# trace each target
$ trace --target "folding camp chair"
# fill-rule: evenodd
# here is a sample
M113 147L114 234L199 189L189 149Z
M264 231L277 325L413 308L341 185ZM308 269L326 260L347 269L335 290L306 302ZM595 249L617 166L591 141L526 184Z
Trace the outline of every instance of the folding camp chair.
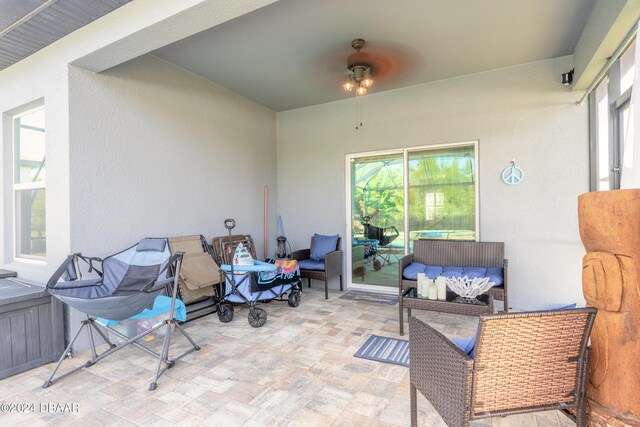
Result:
M204 237L200 235L191 235L193 236L173 237L168 239L170 249L172 254L179 252L184 252L180 271L178 275L178 297L186 304L187 316L188 321L216 312L219 304L219 292L218 285L220 281L219 267L214 260Z
M176 320L176 304L184 305L180 300L176 301L178 279L182 262L183 252L178 252L171 256L166 239L143 239L138 244L102 260L94 257L86 257L79 253L70 255L49 280L46 288L48 292L73 308L85 314L86 318L74 336L43 387L47 388L57 381L83 368L88 368L109 355L129 345L133 345L159 360L155 376L149 387L149 391L156 390L159 377L177 361L186 355L200 348L180 325ZM165 319L133 337L128 337L110 326L111 321L121 321L140 314L148 308L152 308L157 298L166 290L170 290L171 302ZM80 333L85 327L88 333L92 357L86 363L59 376L54 380L55 375ZM169 359L169 349L173 328L181 332L193 346L175 359ZM165 328L162 350L159 354L138 342L162 327ZM96 271L99 277L90 279L82 279L79 261L85 261L89 266L89 272ZM94 329L110 347L98 355L93 334ZM112 344L105 331L112 333L123 341L118 344ZM175 265L175 277L170 277L170 266ZM62 276L65 280L59 281ZM96 263L102 266L96 267Z
M382 262L376 262L374 257L374 266L375 270L379 270L383 265L391 263L391 257L394 253L394 249L391 247L391 243L399 236L399 232L395 226L385 228L374 226L368 223L372 218L366 215L363 219L364 234L367 239L378 241L376 256L380 258Z

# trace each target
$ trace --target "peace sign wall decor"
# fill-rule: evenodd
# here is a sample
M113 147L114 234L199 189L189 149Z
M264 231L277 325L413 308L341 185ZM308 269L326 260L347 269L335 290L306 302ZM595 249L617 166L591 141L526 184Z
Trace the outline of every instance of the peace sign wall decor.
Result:
M515 164L515 158L510 162L511 166L506 167L502 172L501 177L503 182L508 185L514 186L520 184L524 180L525 174L524 170Z

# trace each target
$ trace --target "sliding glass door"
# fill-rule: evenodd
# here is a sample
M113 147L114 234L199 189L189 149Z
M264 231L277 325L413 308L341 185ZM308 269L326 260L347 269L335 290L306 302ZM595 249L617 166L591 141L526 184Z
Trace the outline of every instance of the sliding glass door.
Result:
M350 162L351 178L351 192L352 278L353 283L387 286L398 282L397 256L404 254L404 170L404 153L393 153L355 158ZM395 262L397 268L389 268Z
M398 262L401 257L412 251L413 241L420 238L470 240L477 240L477 142L456 144L347 155L349 183L347 194L349 201L348 224L352 245L347 255L351 267L349 283L357 288L381 289L385 287L397 289L399 277Z
M475 145L458 146L427 150L408 151L409 215L409 252L413 251L413 240L420 238L466 240L476 240L476 197L475 174Z

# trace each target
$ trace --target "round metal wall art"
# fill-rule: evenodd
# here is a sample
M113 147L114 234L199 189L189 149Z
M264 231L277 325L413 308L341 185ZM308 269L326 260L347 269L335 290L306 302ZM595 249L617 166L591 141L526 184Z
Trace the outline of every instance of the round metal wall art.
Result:
M515 161L511 161L511 166L506 167L502 172L501 176L502 180L505 184L513 186L519 184L523 181L525 177L525 173L523 169L515 165Z

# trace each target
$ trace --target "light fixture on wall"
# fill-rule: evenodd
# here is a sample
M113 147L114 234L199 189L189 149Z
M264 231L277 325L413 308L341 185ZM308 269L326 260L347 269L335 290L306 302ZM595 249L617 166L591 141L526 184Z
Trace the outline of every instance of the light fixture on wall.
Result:
M569 72L561 74L562 79L561 81L564 86L568 86L572 83L573 79L574 69L571 69Z
M342 87L346 92L355 92L356 96L362 96L366 94L368 90L373 84L373 80L371 76L371 59L368 54L361 51L365 44L364 40L360 38L352 40L351 45L357 52L348 56L347 61L347 66L348 72Z

